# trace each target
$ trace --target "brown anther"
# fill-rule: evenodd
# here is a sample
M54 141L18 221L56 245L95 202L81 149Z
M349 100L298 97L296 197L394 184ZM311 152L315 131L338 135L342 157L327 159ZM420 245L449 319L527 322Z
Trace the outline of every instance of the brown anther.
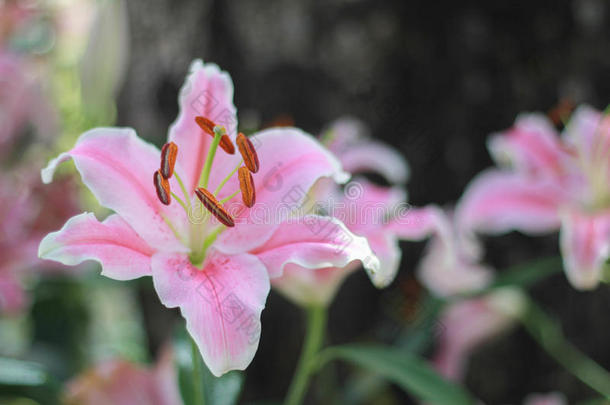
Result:
M165 205L169 205L171 202L170 187L169 182L162 174L160 169L155 172L153 176L153 181L156 191L159 200Z
M225 135L222 136L220 140L219 145L227 154L231 154L231 155L235 153L235 148L229 136L225 134Z
M162 176L166 179L171 178L173 174L178 151L178 148L176 144L172 142L164 144L161 150L161 160L160 169Z
M195 193L201 202L208 211L213 215L222 223L228 227L233 227L235 224L233 219L221 203L215 198L213 194L204 188L200 187L195 190Z
M238 174L243 203L248 207L252 207L255 203L256 196L254 183L252 175L247 167L239 167Z
M236 141L239 151L243 158L245 166L253 173L258 172L259 168L259 162L257 154L255 149L252 143L244 134L240 132L237 137Z
M205 132L212 136L215 136L214 129L216 125L214 122L202 116L197 116L196 115L195 120L199 127Z

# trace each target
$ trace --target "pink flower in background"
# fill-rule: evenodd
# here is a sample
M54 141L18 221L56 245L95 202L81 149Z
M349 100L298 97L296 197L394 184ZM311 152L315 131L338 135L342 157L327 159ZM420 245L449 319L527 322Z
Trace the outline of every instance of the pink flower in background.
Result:
M409 166L400 152L390 146L372 138L368 129L363 122L351 117L344 117L333 122L323 133L322 138L323 142L341 161L345 170L351 173L370 171L380 174L393 184L402 184L407 181L410 173Z
M460 226L490 233L500 233L515 229L530 234L538 234L550 232L560 229L560 245L567 277L573 286L579 289L594 289L603 277L603 272L610 246L610 119L589 107L581 107L575 111L561 137L544 116L536 114L520 115L510 130L490 138L489 149L500 168L487 170L474 179L465 192L457 212L463 222Z
M400 187L380 187L362 178L356 178L343 189L332 182L324 179L315 184L310 193L310 201L306 201L304 210L321 213L339 219L355 234L366 238L380 262L379 271L369 274L374 285L381 289L393 281L400 266L401 252L398 244L400 240L422 240L438 229L440 209L435 207L413 208L405 203L406 194ZM364 171L378 173L391 182L405 182L408 175L408 167L405 160L397 151L386 145L368 138L364 125L359 120L343 118L333 123L323 136L323 141L339 158L344 167L355 173ZM328 305L344 279L360 266L354 262L344 267L325 267L317 269L304 269L297 264L287 266L283 276L272 281L272 285L281 293L301 305L314 304Z
M24 310L28 302L28 298L24 288L24 282L36 275L41 275L53 270L59 270L57 265L49 266L49 262L40 261L36 254L39 241L45 234L61 225L66 219L78 212L74 183L68 178L61 179L53 188L42 187L38 173L22 167L4 172L0 178L0 314L17 314Z
M469 356L478 346L513 325L514 315L520 312L522 305L522 300L518 292L507 289L501 289L477 298L459 300L445 308L438 321L438 333L439 338L437 350L433 358L433 364L440 373L451 380L463 380ZM459 228L460 218L456 218L453 213L442 213L439 230L429 241L425 253L418 266L417 276L424 286L435 295L444 298L451 298L457 295L475 292L488 286L493 277L493 270L481 263L483 255L482 247L473 235L466 229Z
M404 193L398 189L377 186L363 179L358 179L348 184L345 190L330 186L325 182L317 183L310 195L320 204L318 210L343 222L351 232L366 239L380 263L378 272L368 273L374 285L379 288L385 287L393 281L399 268L402 253L398 244L400 240L422 240L437 229L437 208L433 207L414 209L401 204L404 200ZM282 277L272 280L272 285L289 298L302 305L315 303L325 305L330 303L342 281L361 265L356 261L344 266L327 266L315 269L305 269L297 264L288 265Z
M27 4L27 2L11 0L5 0L0 3L0 49L4 48L14 31L18 31L23 25L27 23L29 19L36 15L36 7L32 4Z
M480 298L459 301L449 306L442 314L439 320L439 340L437 350L433 357L433 363L436 369L446 378L456 381L463 380L466 371L468 359L473 351L482 344L505 330L514 324L513 311L519 311L522 301L518 292L511 290L498 290Z
M57 120L54 111L44 93L37 77L32 72L32 68L26 58L0 48L0 146L5 154L8 146L12 144L17 137L24 135L31 125L35 130L36 135L46 137L55 134L57 130Z
M566 398L563 394L556 392L545 394L531 394L526 397L522 405L567 405L568 403Z
M482 264L483 248L475 236L467 230L458 228L453 212L443 213L437 215L439 225L438 230L428 243L424 254L418 265L417 276L420 282L435 295L444 298L479 290L487 286L493 278L493 272L491 268Z
M269 277L278 277L290 263L309 268L347 265L356 260L365 261L371 272L376 272L378 264L365 239L354 235L335 219L313 215L297 218L291 215L292 209L300 206L311 186L322 176L345 182L347 178L338 161L313 138L294 128L264 130L247 139L237 132L236 110L233 104L233 85L229 76L215 65L195 61L180 95L180 114L169 130L168 141L161 152L127 128L98 128L81 135L74 148L50 162L41 175L49 183L58 164L72 158L85 183L102 205L116 212L100 223L91 212L75 216L59 231L48 235L40 244L39 256L71 265L90 259L100 261L103 275L121 281L149 275L163 304L170 308L179 307L186 320L187 329L196 342L209 369L217 376L233 369L245 369L256 352L260 335L260 317L269 289ZM236 141L240 153L234 153Z
M149 405L179 405L183 403L178 390L178 377L173 364L173 354L168 350L164 350L157 364L153 368L148 368L123 360L116 359L104 362L86 371L68 382L64 396L65 404L84 405L132 405L136 404Z

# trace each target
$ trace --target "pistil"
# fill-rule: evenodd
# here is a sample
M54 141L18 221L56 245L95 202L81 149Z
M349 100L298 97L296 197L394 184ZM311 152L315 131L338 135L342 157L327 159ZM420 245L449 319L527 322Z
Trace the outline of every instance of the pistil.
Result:
M216 126L215 125L214 130L215 136L210 146L202 172L198 183L200 187L206 188L208 184L209 178L214 157L216 153L219 144L222 137L225 133L224 127Z
M217 125L207 118L199 116L194 119L204 133L213 136L198 182L198 186L193 192L207 211L199 222L192 219L192 210L191 195L179 175L174 171L179 147L173 142L166 143L161 150L160 169L154 173L153 181L159 200L165 205L170 205L172 196L182 206L191 222L189 243L191 252L189 256L191 263L198 268L204 261L207 249L226 228L235 227L235 221L223 205L241 193L244 204L248 207L252 207L255 202L255 188L252 173L256 173L259 169L259 162L254 146L242 133L238 134L237 143L242 159L236 167L222 180L213 193L207 190L214 158L219 146L228 154L235 154L235 148L224 127ZM218 200L217 196L226 183L238 172L239 189L225 198ZM171 191L169 180L174 175L185 199L180 197ZM222 225L208 232L210 216L214 216ZM186 244L177 233L175 227L165 220L178 238Z

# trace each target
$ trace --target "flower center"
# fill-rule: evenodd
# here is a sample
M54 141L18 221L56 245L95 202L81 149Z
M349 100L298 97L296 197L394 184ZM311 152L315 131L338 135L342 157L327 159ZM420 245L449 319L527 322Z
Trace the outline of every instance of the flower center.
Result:
M217 125L206 117L198 116L194 119L204 133L213 137L208 153L195 190L187 190L181 178L174 170L178 155L178 146L172 142L165 143L161 151L160 167L153 175L153 182L159 201L165 205L170 205L173 199L181 205L190 221L190 261L197 267L202 264L208 248L225 229L236 226L234 219L223 205L241 192L243 204L249 208L253 206L256 198L255 187L252 174L259 170L259 162L257 153L251 141L242 133L238 134L236 141L242 160L219 184L213 193L207 189L211 172L214 157L219 146L226 154L235 154L235 147L223 126ZM237 172L239 182L239 189L224 199L218 201L218 195L225 185ZM193 209L190 196L195 195L204 215L196 221L192 219ZM182 192L182 198L173 193L169 181L174 175ZM212 215L222 224L212 230L209 222ZM168 220L168 224L173 230L177 229Z

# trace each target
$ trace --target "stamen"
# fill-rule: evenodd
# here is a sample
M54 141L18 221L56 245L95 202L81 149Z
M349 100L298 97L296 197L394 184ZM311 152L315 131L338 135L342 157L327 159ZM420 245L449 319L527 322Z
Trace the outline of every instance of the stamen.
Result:
M214 128L216 125L214 122L202 116L196 116L195 119L196 122L202 130L212 136L214 136Z
M208 211L213 215L222 223L228 227L233 227L235 224L233 219L227 211L218 200L214 197L212 193L202 187L200 187L195 190L195 193L201 202Z
M219 145L226 153L231 155L235 153L235 148L228 135L225 134L221 137Z
M240 188L242 195L242 199L245 205L250 208L255 204L256 195L255 192L255 188L252 175L249 170L245 167L240 167L238 173Z
M236 196L241 193L241 190L238 189L233 193L228 196L225 197L218 201L222 204L224 204L232 199Z
M157 170L153 176L153 181L156 191L158 198L164 205L168 205L171 203L170 188L169 181L161 175L161 170Z
M259 169L259 162L257 154L255 149L252 143L244 134L240 132L237 137L236 142L243 159L246 166L252 173L256 173Z
M173 174L177 156L178 148L176 144L172 142L164 144L161 151L161 163L160 168L162 176L166 179L171 178Z
M224 186L233 176L241 166L243 162L243 158L238 165L224 178L215 190L213 194L216 195L221 191Z

